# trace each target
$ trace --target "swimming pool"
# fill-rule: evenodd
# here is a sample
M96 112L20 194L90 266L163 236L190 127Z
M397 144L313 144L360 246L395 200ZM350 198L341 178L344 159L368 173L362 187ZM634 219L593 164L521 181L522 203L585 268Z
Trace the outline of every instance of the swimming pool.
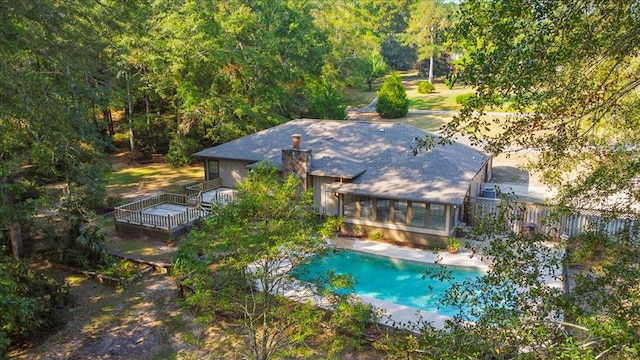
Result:
M434 312L442 315L453 316L458 313L458 309L439 305L446 290L451 286L451 281L441 281L424 275L428 269L436 270L441 268L437 264L421 263L345 250L314 257L308 262L294 269L292 274L299 280L316 283L327 278L326 272L331 271L338 275L353 275L355 282L353 292L358 295L365 296L430 312ZM453 276L453 281L457 283L484 275L481 270L473 268L453 267L449 266L445 269Z

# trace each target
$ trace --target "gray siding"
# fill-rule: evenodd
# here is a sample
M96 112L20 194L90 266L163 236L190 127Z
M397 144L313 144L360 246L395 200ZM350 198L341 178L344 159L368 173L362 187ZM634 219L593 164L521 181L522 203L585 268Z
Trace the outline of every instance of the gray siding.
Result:
M321 209L323 214L333 216L339 215L339 197L335 196L334 192L326 191L327 186L331 184L335 183L335 178L314 176L313 179L313 184L314 202L315 206Z
M222 185L225 187L235 188L239 184L243 182L249 171L249 170L244 167L249 164L245 161L231 160L223 159L219 159L219 168L220 176L222 180ZM208 169L205 169L205 174L208 174Z

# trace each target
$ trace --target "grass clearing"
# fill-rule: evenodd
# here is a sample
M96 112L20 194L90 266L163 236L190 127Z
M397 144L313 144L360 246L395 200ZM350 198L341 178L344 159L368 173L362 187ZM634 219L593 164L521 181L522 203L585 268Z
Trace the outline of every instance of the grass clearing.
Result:
M417 79L405 82L405 86L410 103L410 108L414 109L429 110L447 110L456 111L461 109L461 105L456 103L455 99L458 95L473 92L473 89L469 87L455 86L450 90L445 84L437 82L434 84L435 88L434 92L426 94L422 94L417 91L418 85L420 81L424 81L427 79Z
M451 121L453 115L443 114L425 114L411 113L399 120L404 123L421 129L433 132L439 130L442 126Z
M204 177L203 166L190 166L175 169L164 163L155 163L146 165L128 166L113 170L107 179L107 191L110 197L121 197L126 194L136 194L138 195L155 191L162 191L183 193L185 186L191 185L203 181Z
M349 107L361 108L365 107L378 96L377 95L375 88L372 92L356 90L350 90L345 93L345 97L346 105Z

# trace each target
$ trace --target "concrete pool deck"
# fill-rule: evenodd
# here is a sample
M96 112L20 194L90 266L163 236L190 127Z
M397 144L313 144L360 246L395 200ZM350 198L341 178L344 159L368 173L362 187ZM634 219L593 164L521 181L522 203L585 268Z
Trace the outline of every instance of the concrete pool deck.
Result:
M463 246L458 253L452 254L445 250L436 252L417 248L405 247L382 242L352 238L339 237L331 239L331 243L337 247L357 251L418 262L431 263L437 262L442 265L447 266L473 267L483 271L488 271L491 265L490 260L485 258L479 253L474 254ZM409 307L364 296L360 296L363 302L368 303L382 311L382 317L378 320L381 324L398 328L404 328L409 330L419 322L427 322L440 329L444 328L445 323L450 317ZM549 286L563 289L563 282L557 279L562 271L558 268L558 273L553 276L545 276L545 280Z

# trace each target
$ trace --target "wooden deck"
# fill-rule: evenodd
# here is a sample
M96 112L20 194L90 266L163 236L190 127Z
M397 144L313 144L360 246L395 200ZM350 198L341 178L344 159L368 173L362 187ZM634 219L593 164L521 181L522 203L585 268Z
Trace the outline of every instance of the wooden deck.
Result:
M115 226L117 231L129 233L134 232L147 235L157 235L166 236L170 239L174 239L187 231L194 221L210 216L210 209L213 204L225 204L234 201L234 190L229 188L222 188L220 181L212 181L188 188L189 194L162 193L114 208Z

